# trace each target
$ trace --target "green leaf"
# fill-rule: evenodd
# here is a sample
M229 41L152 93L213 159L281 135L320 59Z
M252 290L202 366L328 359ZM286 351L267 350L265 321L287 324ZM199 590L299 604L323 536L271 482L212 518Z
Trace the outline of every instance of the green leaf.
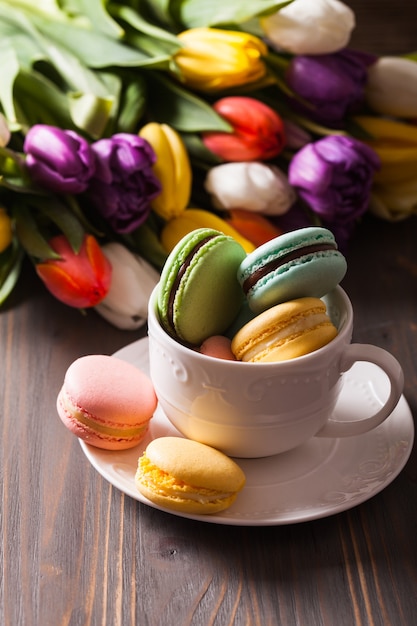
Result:
M123 36L124 32L120 25L113 19L105 7L106 3L105 0L61 0L62 7L69 15L78 15L88 19L91 26L96 30L115 38L120 38Z
M100 98L90 93L85 94L69 94L69 109L73 120L77 127L81 129L90 136L94 138L99 138L103 135L104 131L108 124L111 114L114 109L114 101L111 97L105 98Z
M42 58L42 53L34 35L34 31L30 23L22 13L8 6L0 5L0 62L2 70L0 78L0 99L6 115L10 123L14 124L16 117L16 110L13 91L15 81L21 68L30 70L32 63Z
M129 31L126 37L126 41L129 45L142 51L149 55L150 59L153 59L147 64L141 66L144 67L148 66L153 69L169 71L172 60L172 46L161 41L152 38L147 35L134 31Z
M85 93L90 93L105 98L108 94L108 86L101 79L101 75L91 70L82 62L78 56L59 44L48 41L44 41L44 47L48 61L61 76L64 80L69 89Z
M107 96L102 97L89 93L71 92L65 93L44 75L34 71L27 73L22 71L17 77L15 86L16 126L24 129L37 123L44 123L70 129L81 130L88 135L94 138L101 136L112 118L116 116L119 103L121 80L117 75L101 76L102 82L110 85Z
M294 92L290 89L285 79L285 75L290 61L286 56L277 54L270 51L265 59L268 70L268 75L274 78L275 84L280 90L283 93L290 97L294 96Z
M13 122L16 120L16 114L13 93L13 87L17 76L19 72L19 63L16 54L14 50L1 47L0 50L0 64L1 68L0 77L0 100L6 117Z
M34 62L42 58L43 51L38 39L38 34L35 27L23 12L0 3L0 45L6 49L10 48L14 50L16 54L20 64L27 68Z
M132 7L135 9L151 21L159 24L163 28L167 30L173 31L177 30L177 26L174 21L170 11L171 0L134 0L129 3L134 6Z
M42 123L59 126L63 128L74 129L75 125L70 115L68 98L55 84L43 75L36 71L28 72L22 70L16 79L15 90L16 121L23 130L37 123Z
M128 24L134 29L154 39L159 40L170 46L171 53L175 53L181 46L181 45L177 37L165 29L152 24L143 18L140 14L128 6L110 5L111 10L114 15ZM165 44L164 50L168 49Z
M61 77L62 88L69 92L69 101L64 105L69 112L73 112L75 124L93 136L100 134L108 122L108 118L111 110L116 110L118 105L117 99L120 89L119 83L115 77L110 78L101 72L93 71L84 64L77 55L66 49L60 42L43 35L35 26L36 18L31 22L22 14L7 13L5 21L8 27L2 34L6 36L7 46L0 49L4 56L10 55L13 50L17 59L15 63L8 62L7 56L3 61L3 65L15 70L8 82L14 83L20 67L30 73L35 63L44 60L46 64L43 68L45 74L52 74L48 69L48 65L56 72L55 81L57 76ZM83 98L84 94L89 94L86 99L90 102L88 122L86 120L86 108L84 103L80 104L79 100ZM60 28L50 20L43 20L38 17L36 22L41 25L46 23L55 28ZM7 112L9 119L16 117L15 110L9 105ZM13 97L11 86L4 90L5 96ZM101 116L96 119L91 115L93 106ZM88 33L85 29L77 27L77 31ZM4 72L4 82L8 77L8 73ZM0 31L6 27L0 24ZM22 52L22 40L24 44Z
M212 152L206 148L206 147L198 134L190 133L183 133L181 136L187 149L191 162L199 167L206 169L222 163L223 161Z
M8 5L17 11L24 12L31 14L35 13L49 18L50 19L62 19L64 16L59 5L66 2L63 0L42 0L38 0L34 5L33 0L1 0L1 5Z
M220 117L206 101L196 96L172 81L158 73L154 72L146 75L148 86L148 110L155 121L163 122L182 132L197 132L212 130L230 132L232 128L224 119Z
M20 204L17 210L12 211L15 222L16 234L20 243L26 252L32 257L40 259L50 259L59 258L59 256L49 245L47 241L40 231L37 223L26 206Z
M57 226L61 232L65 235L75 252L79 251L81 247L85 233L85 231L78 218L73 211L61 198L48 196L49 197L35 198L31 198L31 205L37 208L40 215L45 217Z
M60 94L57 86L46 77L40 78L40 74L34 69L34 65L49 57L42 44L42 39L34 25L27 17L23 11L5 5L4 0L0 5L0 61L2 65L0 97L9 123L15 126L14 130L18 129L23 125L31 125L36 122L53 123L58 116L57 125L73 125L69 116L59 114L64 110L68 111L68 105ZM51 117L51 110L57 113ZM23 95L19 90L23 85Z
M247 0L243 3L242 0L212 0L205 2L201 0L174 0L171 4L171 11L176 18L185 28L208 27L224 25L242 24L256 16L264 15L275 12L284 6L290 4L293 0Z
M331 135L338 135L343 136L347 135L347 130L342 130L326 127L315 122L309 119L294 113L289 112L288 117L290 119L300 126L305 128L312 133L318 135L322 136Z
M24 253L16 238L12 243L4 252L0 254L0 305L2 305L11 293L16 285L20 276Z
M6 176L0 176L0 186L5 188L16 193L33 193L33 189L32 189L31 185L26 184L24 180L20 177Z
M120 107L117 116L117 126L115 132L134 132L137 128L139 121L142 117L145 111L147 100L146 84L142 76L137 74L133 74L126 83L120 99Z
M36 24L40 31L48 40L72 53L76 57L88 68L102 68L114 66L125 67L137 67L145 65L152 65L153 59L142 52L96 31L90 29L77 27L73 24L66 24L54 23L44 20L36 20Z
M139 254L159 270L161 270L168 256L166 251L162 246L157 233L150 226L148 221L133 232L128 238L128 240L137 253Z
M24 174L25 162L25 158L23 153L13 150L6 146L0 146L0 169L3 174L12 175L16 175L20 176Z
M84 230L95 236L99 238L104 236L103 232L91 222L90 222L83 211L80 207L79 203L76 196L72 195L65 196L65 201L76 218L78 219Z

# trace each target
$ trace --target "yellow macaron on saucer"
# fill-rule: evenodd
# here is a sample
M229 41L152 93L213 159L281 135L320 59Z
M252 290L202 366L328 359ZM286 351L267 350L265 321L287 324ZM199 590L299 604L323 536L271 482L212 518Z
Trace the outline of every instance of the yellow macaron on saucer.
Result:
M414 427L411 412L403 395L395 410L380 427L363 435L341 439L314 438L294 450L278 455L257 459L234 459L245 473L247 483L231 506L225 510L214 514L194 514L168 509L151 502L139 492L134 483L139 459L149 443L159 437L182 436L169 421L159 406L155 412L145 439L136 448L120 451L100 450L80 441L82 449L88 460L101 476L121 492L146 505L177 516L209 523L243 526L272 526L304 522L329 516L349 509L371 498L391 483L404 467L411 452L414 438ZM343 416L344 412L373 410L373 404L386 394L386 381L384 375L367 363L358 363L348 372L337 409ZM121 349L113 355L132 363L147 374L149 371L148 338L143 338Z

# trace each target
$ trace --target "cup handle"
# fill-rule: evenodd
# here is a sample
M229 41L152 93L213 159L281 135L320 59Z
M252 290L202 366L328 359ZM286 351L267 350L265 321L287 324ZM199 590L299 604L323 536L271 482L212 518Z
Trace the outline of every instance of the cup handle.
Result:
M345 437L363 434L373 429L379 425L390 415L397 405L402 393L404 384L404 375L401 366L394 356L382 348L373 345L365 344L349 344L346 348L341 361L341 371L344 372L348 370L358 361L369 362L374 364L381 368L388 377L391 386L389 396L382 408L373 415L361 420L349 421L340 421L329 419L322 429L315 435L319 437Z

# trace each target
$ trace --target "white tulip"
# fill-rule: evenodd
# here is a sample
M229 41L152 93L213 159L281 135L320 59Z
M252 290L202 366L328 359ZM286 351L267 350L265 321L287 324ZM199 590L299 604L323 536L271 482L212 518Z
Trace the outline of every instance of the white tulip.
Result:
M368 80L365 95L368 105L376 112L385 115L407 118L417 117L417 62L410 59L386 56L378 59L368 70Z
M108 295L94 308L100 315L116 327L126 330L134 330L140 327L146 322L149 297L153 289L159 280L159 273L145 260L138 255L131 252L122 244L115 242L111 242L102 246L102 250L112 266L112 280Z
M295 201L296 193L289 183L286 175L277 167L255 161L251 162L236 162L221 164L210 169L206 177L204 185L211 197L214 206L221 209L229 209L238 208L269 215L278 215L286 213Z
M260 19L260 25L268 39L276 47L295 54L308 54L312 55L333 53L347 46L350 40L352 31L355 26L355 15L352 9L339 0L295 0L272 15Z

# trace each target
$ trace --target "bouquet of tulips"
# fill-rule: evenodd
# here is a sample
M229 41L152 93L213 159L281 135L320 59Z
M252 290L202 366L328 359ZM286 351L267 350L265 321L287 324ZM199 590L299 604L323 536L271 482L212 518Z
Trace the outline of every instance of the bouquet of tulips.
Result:
M401 57L376 57L348 46L356 22L352 10L340 0L211 0L38 0L0 0L0 20L2 77L0 81L0 304L5 301L18 281L23 259L30 258L47 289L63 303L83 310L92 307L119 328L136 328L145 321L148 297L168 253L187 231L209 225L237 238L248 251L287 230L316 223L331 229L343 250L362 215L368 210L387 220L397 221L417 212L417 53Z

